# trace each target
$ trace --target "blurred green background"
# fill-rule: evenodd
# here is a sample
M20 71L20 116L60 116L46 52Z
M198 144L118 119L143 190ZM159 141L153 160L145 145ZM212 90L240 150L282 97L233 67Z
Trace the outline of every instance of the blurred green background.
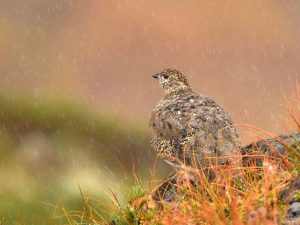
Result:
M245 144L252 139L244 124L250 124L274 133L287 132L290 128L285 111L286 101L285 96L297 96L295 84L299 75L300 41L300 2L295 0L253 1L230 0L226 1L183 1L179 0L169 1L155 0L151 1L57 0L18 0L10 1L0 0L0 193L0 220L5 224L57 224L59 220L52 220L62 214L59 205L71 210L81 210L83 206L79 189L79 185L85 196L93 196L101 200L104 208L109 208L109 189L121 198L126 196L126 188L135 182L134 173L147 185L154 170L158 179L170 172L170 168L155 157L149 147L147 133L147 121L153 107L162 96L162 92L156 82L150 76L168 67L175 67L187 75L195 91L210 96L219 102L231 114Z
M149 150L144 129L140 125L130 126L115 115L109 115L94 111L87 105L75 103L69 100L19 96L13 97L2 94L0 98L1 109L0 150L1 161L0 168L1 206L0 211L4 224L48 224L52 217L57 218L56 222L67 221L58 217L63 216L62 207L68 210L83 210L83 204L80 191L81 189L85 197L93 197L103 202L99 205L109 213L110 208L104 204L111 205L109 199L110 191L117 194L121 201L126 195L127 187L135 183L134 173L140 177L150 178L152 168L154 159Z

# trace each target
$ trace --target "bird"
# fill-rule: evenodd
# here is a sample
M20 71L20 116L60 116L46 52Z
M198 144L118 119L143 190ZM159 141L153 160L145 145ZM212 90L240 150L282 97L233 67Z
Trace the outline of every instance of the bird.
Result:
M240 154L239 148L240 144L239 137L230 116L223 108L223 107L210 98L200 94L195 93L192 89L185 75L176 69L166 69L152 76L157 80L164 91L164 96L155 107L152 111L149 122L149 133L151 146L160 157L173 166L177 168L182 168L182 165L195 168L208 166L212 164L221 165L230 164L234 158L233 156Z

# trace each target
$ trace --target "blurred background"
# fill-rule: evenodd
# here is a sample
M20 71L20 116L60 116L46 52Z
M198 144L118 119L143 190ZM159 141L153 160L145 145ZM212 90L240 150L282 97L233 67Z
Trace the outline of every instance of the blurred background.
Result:
M100 200L100 210L109 200L109 189L121 199L126 195L127 186L135 183L135 173L145 187L149 186L147 180L164 177L171 169L155 156L149 147L147 133L147 122L152 109L162 96L162 90L150 76L166 68L176 68L186 74L195 91L211 97L224 106L237 125L244 145L252 140L251 130L245 124L249 124L273 133L287 133L291 127L287 123L286 96L296 97L296 84L300 68L300 2L295 0L251 1L228 0L224 1L138 0L117 1L91 0L87 1L73 0L18 0L10 1L0 0L0 220L5 224L56 224L62 214L60 206L70 210L79 210L83 207L79 187L85 196L92 196Z

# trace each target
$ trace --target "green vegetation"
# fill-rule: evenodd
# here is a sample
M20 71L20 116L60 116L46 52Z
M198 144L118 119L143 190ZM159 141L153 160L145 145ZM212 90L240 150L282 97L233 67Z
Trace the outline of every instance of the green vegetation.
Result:
M133 183L133 168L138 175L148 176L149 170L153 164L153 157L147 146L147 136L143 129L126 123L116 116L96 112L91 108L85 105L69 101L37 97L23 96L11 96L0 94L0 174L0 214L3 224L48 224L52 221L64 223L67 221L59 209L62 205L65 210L83 210L84 202L80 193L79 185L84 195L97 199L102 203L97 205L97 210L102 211L104 203L109 203L108 190L122 190Z

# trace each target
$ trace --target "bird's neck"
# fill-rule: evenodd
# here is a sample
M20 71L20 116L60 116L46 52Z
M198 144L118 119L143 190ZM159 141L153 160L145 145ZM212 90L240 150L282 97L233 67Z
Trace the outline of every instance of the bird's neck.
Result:
M191 87L187 86L184 86L180 88L171 88L165 89L165 98L167 98L174 95L186 94L187 93L192 93L192 91Z

